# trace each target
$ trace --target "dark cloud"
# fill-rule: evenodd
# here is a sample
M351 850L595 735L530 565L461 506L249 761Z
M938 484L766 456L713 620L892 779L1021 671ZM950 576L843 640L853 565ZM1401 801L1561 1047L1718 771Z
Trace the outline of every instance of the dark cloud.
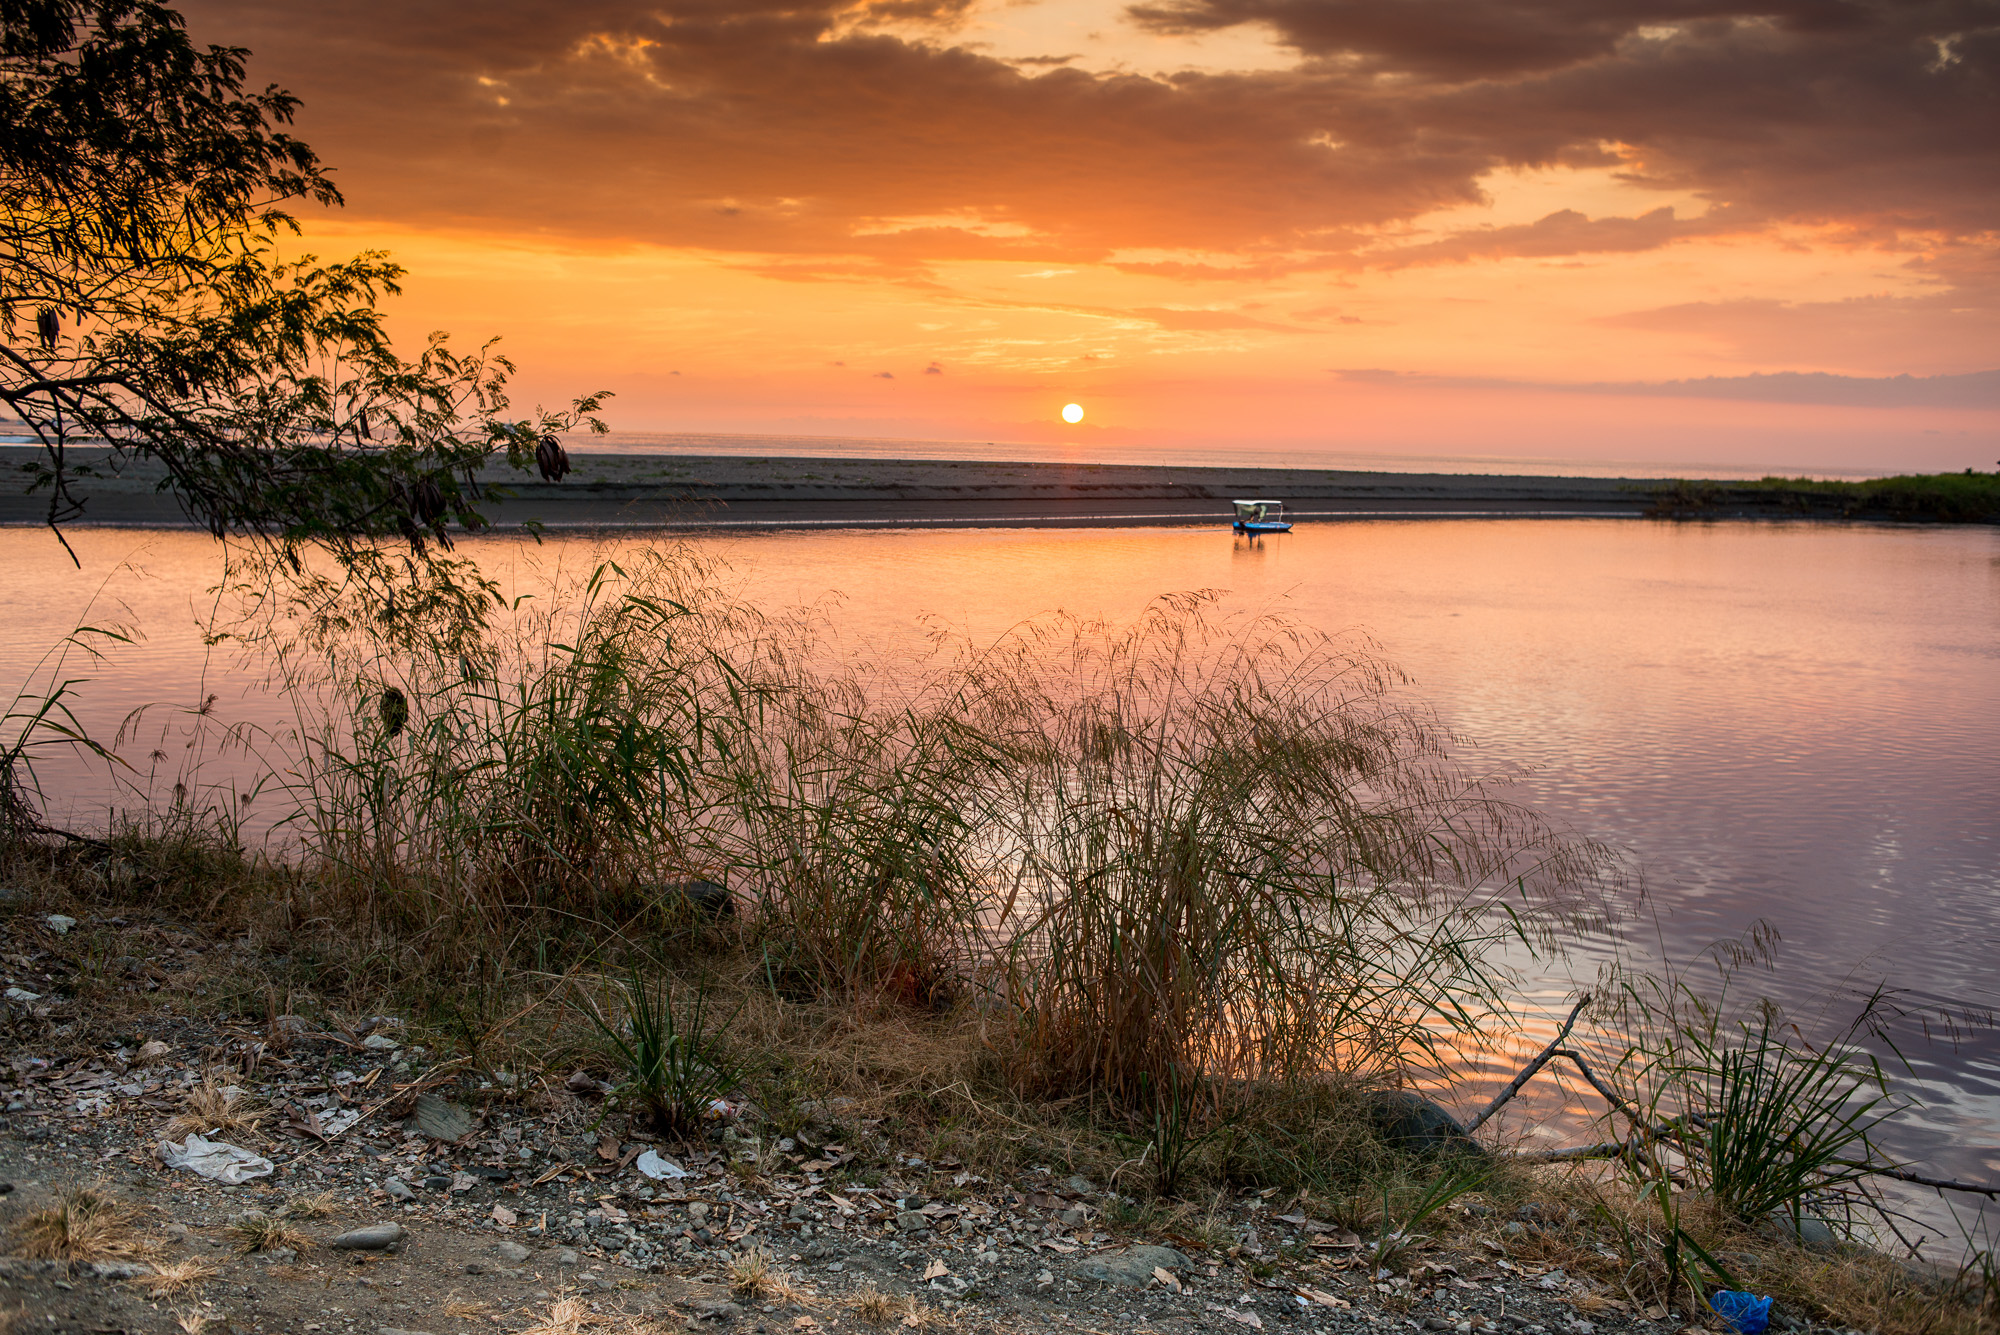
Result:
M1217 260L1150 260L1155 272L1241 277L1314 268L1643 249L1706 230L1799 220L1990 255L2000 223L2000 0L1178 0L1135 8L1138 23L1184 32L1263 24L1300 55L1292 70L1149 77L995 58L952 43L973 0L664 0L495 0L472 9L438 0L320 0L311 6L199 0L186 6L196 37L253 48L252 77L286 84L306 98L300 131L336 167L354 213L418 222L692 246L768 257L782 275L816 279L896 273L922 283L928 263L965 258L1096 260L1138 248L1209 251ZM1393 254L1378 232L1440 206L1478 200L1480 176L1497 168L1614 165L1637 181L1706 198L1707 217L1586 218L1570 212Z
M1162 32L1200 33L1248 24L1264 25L1306 56L1347 61L1371 73L1413 74L1440 80L1488 79L1555 70L1614 56L1626 40L1646 29L1757 18L1790 32L1850 32L1867 24L1870 6L1841 0L1769 0L1757 5L1735 0L1639 0L1607 5L1603 0L1263 0L1175 0L1165 4L1136 4L1128 12L1143 26Z

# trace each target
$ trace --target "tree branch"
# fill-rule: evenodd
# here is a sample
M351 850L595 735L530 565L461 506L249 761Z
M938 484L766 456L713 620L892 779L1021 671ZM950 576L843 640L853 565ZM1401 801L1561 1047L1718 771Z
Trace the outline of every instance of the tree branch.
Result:
M1556 1035L1544 1049L1478 1114L1465 1127L1468 1135L1482 1125L1519 1092L1521 1088L1555 1056L1561 1051L1561 1046L1584 1008L1592 998L1587 991L1577 1001Z

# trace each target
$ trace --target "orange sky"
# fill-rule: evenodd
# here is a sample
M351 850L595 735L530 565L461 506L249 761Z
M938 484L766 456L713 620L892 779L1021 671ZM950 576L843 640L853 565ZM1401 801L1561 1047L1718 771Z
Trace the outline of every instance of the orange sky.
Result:
M525 403L609 387L615 428L866 435L1163 447L1892 468L1993 467L2000 447L2000 3L1986 0L1164 0L748 0L255 3L208 0L184 6L197 39L250 47L250 73L305 98L297 130L336 170L348 207L307 219L311 248L329 256L384 245L412 269L396 327L504 337ZM1072 400L1088 411L1075 429L1057 415Z

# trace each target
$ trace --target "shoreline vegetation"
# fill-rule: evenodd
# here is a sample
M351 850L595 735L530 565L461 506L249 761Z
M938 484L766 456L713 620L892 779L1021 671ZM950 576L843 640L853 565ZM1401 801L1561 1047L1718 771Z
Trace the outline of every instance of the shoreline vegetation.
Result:
M1755 481L1367 472L1337 470L579 452L569 455L570 474L558 482L529 480L497 461L478 474L486 520L502 531L537 524L558 528L774 528L808 526L1039 526L1219 523L1227 519L1230 499L1265 494L1284 499L1299 523L1385 518L1615 517L1816 519L1945 523L2000 523L2000 473L1972 473L1895 477L1852 482L1773 478ZM79 466L96 470L71 485L84 508L72 523L189 527L172 495L161 489L165 470L141 458L113 467L80 444L69 448ZM45 524L43 500L0 490L0 525ZM0 446L0 476L24 477L42 456L33 446Z
M1833 519L1948 524L2000 524L2000 474L1969 471L1958 473L1895 476L1858 481L1828 481L1805 478L1767 477L1757 481L1678 481L1650 492L1649 517L1680 519L1740 518Z
M371 1116L416 1118L419 1091L502 1112L538 1089L589 1093L592 1128L754 1167L838 1106L833 1135L877 1147L843 1165L857 1182L918 1159L1002 1182L1045 1169L1105 1185L1119 1240L1190 1244L1193 1217L1266 1201L1354 1232L1361 1286L1340 1303L1393 1300L1435 1248L1539 1201L1533 1254L1595 1285L1594 1319L1648 1332L1724 1323L1706 1305L1718 1288L1774 1295L1783 1322L1921 1335L1992 1330L2000 1312L1991 1241L1968 1237L1943 1267L1889 1256L1903 1221L1878 1191L1873 1129L1912 1106L1879 1054L1895 1001L1877 994L1815 1021L1745 995L1760 942L1717 955L1714 976L1608 978L1589 1014L1612 1050L1562 1048L1582 1002L1542 1057L1574 1064L1605 1099L1606 1144L1550 1165L1479 1142L1418 1092L1449 1072L1456 1045L1519 1027L1496 956L1503 943L1549 952L1607 920L1622 874L1613 854L1507 801L1505 772L1472 768L1396 671L1365 645L1268 619L1225 619L1202 597L1165 598L1129 626L1051 617L981 646L940 637L921 662L855 663L821 654L811 619L773 620L721 596L713 569L684 545L564 578L471 635L440 636L307 575L272 583L237 633L272 665L296 709L289 801L284 853L244 846L234 798L196 792L102 832L51 831L37 815L34 757L80 741L62 708L72 674L59 656L8 710L0 855L23 1001L2 1011L11 1047L86 1060L162 1023L162 1002L279 1052L288 1025L359 1034L354 1016L392 1015L438 1064L352 1101ZM1251 1222L1197 1243L1250 1284L1288 1274ZM143 938L163 934L202 940L202 965L153 979ZM196 1090L263 1079L241 1043L218 1046ZM717 1102L757 1116L716 1122ZM305 1150L331 1138L307 1118Z

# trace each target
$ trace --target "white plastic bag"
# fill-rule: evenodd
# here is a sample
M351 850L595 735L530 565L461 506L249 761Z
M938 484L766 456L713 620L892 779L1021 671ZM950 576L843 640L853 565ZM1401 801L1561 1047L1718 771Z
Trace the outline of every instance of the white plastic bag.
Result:
M688 1171L669 1158L660 1155L652 1149L648 1149L635 1160L634 1165L640 1172L649 1178L656 1180L678 1179L689 1176Z
M271 1161L235 1145L209 1140L191 1131L181 1145L171 1141L162 1141L157 1148L158 1157L170 1168L185 1168L205 1178L231 1185L274 1173L274 1166Z

